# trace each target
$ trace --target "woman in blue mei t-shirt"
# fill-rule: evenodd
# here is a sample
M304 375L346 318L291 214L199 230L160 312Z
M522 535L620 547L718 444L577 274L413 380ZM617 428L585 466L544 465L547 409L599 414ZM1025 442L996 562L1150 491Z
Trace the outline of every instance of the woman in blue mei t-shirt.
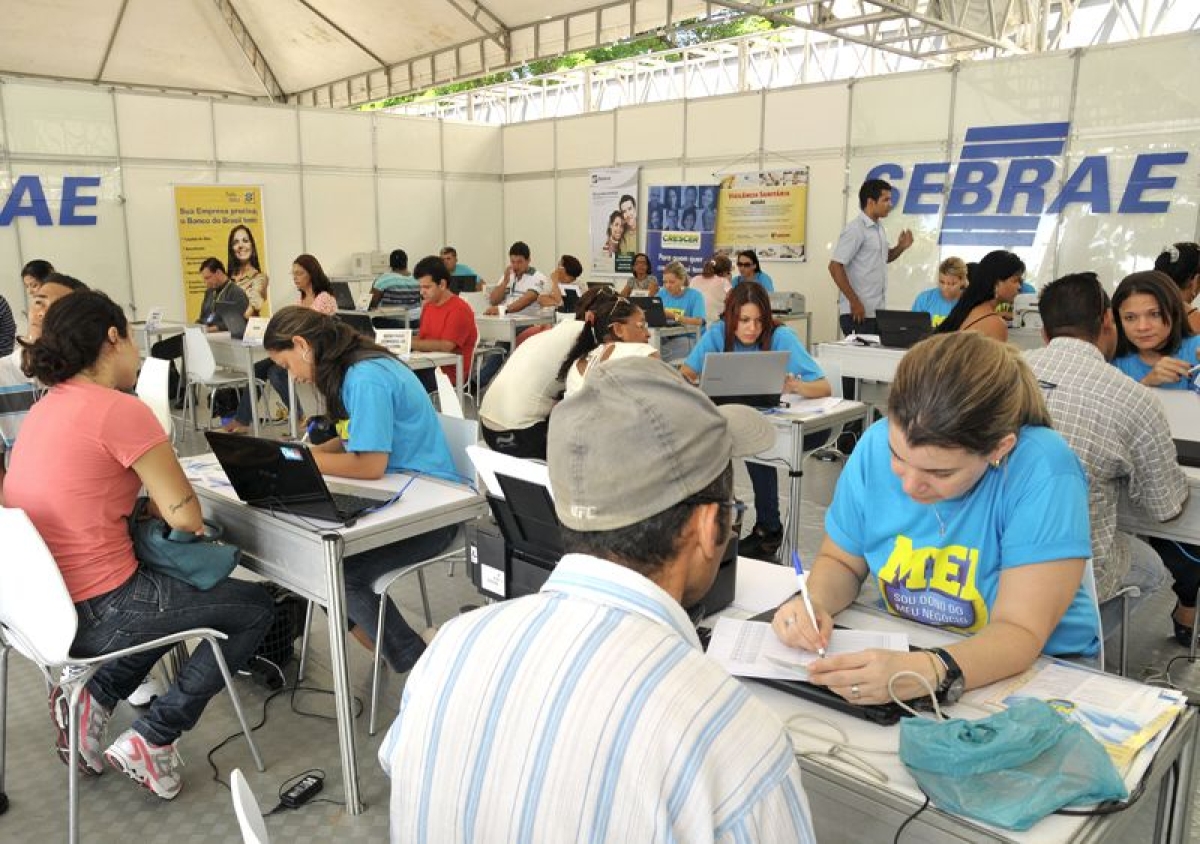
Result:
M1082 581L1091 552L1087 484L1082 466L1061 436L1050 428L1050 418L1037 382L1017 349L972 331L932 336L913 347L900 361L888 401L888 416L868 429L847 463L826 516L826 536L807 583L820 630L814 629L802 604L794 599L778 609L772 625L785 644L814 651L828 643L835 615L856 599L862 579L872 576L889 613L968 635L943 649L926 652L871 650L819 659L809 666L810 679L859 704L890 701L888 681L902 700L928 693L915 672L949 701L966 689L986 685L1025 671L1040 654L1094 656L1099 652L1099 617Z
M412 371L385 349L336 319L307 308L293 306L282 309L270 319L262 344L272 360L300 381L314 384L323 397L329 417L337 422L342 435L312 448L313 456L322 473L357 479L377 479L388 473L407 472L460 482L431 400ZM381 599L372 588L374 581L385 573L432 557L448 548L455 536L456 526L448 526L345 558L344 574L348 613L356 638L365 645L373 642ZM401 674L411 669L426 647L388 599L383 656L393 670Z

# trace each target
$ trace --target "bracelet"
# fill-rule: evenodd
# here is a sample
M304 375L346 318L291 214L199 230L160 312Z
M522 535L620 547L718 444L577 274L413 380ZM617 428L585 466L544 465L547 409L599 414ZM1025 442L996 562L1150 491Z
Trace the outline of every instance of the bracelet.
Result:
M935 689L939 689L944 680L938 666L945 667L938 656L929 650L922 651L928 656L934 669L934 681L933 685Z

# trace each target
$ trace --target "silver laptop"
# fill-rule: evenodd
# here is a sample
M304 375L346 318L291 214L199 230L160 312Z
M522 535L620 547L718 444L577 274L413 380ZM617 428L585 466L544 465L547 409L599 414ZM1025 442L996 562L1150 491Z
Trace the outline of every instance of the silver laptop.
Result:
M470 305L475 314L483 314L489 306L488 293L481 291L476 292L466 292L459 294L460 298Z
M788 351L774 352L742 352L710 353L705 356L699 385L701 390L717 404L742 404L754 407L774 407L779 405L790 357Z

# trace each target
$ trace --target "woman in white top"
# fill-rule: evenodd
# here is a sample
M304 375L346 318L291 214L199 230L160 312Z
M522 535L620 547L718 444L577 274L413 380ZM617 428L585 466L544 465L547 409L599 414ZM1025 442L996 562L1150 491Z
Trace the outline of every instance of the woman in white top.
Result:
M731 288L732 263L728 256L723 254L715 254L705 263L702 274L693 277L689 282L690 287L701 292L705 299L706 307L706 321L710 325L720 320L725 309L725 300Z
M648 344L649 334L644 312L629 300L606 291L596 298L594 305L585 315L585 326L560 367L558 377L566 383L565 396L570 396L581 388L588 372L594 364L614 357L635 356L658 357L657 349Z

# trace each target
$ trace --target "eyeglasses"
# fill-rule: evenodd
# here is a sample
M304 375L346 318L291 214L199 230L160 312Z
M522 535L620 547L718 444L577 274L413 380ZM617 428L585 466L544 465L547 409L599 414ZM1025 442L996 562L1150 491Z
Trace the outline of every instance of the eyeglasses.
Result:
M753 267L753 264L750 262L744 262L740 261L736 263L738 267L743 268Z
M705 504L716 504L724 508L728 508L732 510L732 524L738 524L742 519L747 509L747 505L740 500L735 498L727 499L719 499L711 497L701 496L692 496L679 503L696 505Z

